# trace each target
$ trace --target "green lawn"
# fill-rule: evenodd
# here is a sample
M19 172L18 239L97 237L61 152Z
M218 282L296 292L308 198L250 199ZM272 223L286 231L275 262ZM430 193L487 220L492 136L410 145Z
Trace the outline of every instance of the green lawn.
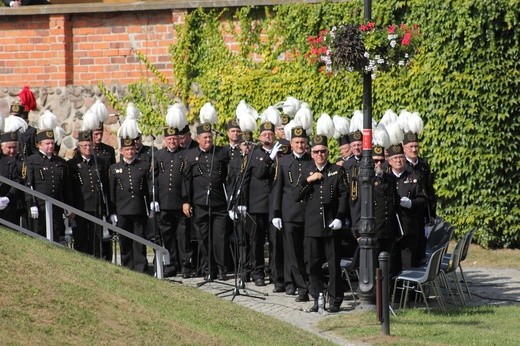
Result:
M65 344L158 344L165 345L182 344L205 345L312 344L318 345L330 344L315 335L199 290L167 281L161 281L76 253L71 250L58 248L11 231L0 229L0 344L44 344L48 345Z

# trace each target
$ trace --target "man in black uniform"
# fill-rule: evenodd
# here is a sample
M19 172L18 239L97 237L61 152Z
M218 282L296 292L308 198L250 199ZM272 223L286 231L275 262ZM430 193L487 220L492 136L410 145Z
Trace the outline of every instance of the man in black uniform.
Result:
M396 186L400 199L400 213L402 216L400 222L403 232L403 236L398 243L398 248L401 259L401 268L395 268L398 270L414 267L420 265L420 259L425 255L419 253L418 242L419 235L424 233L421 228L424 208L426 201L423 185L420 176L409 172L405 169L405 159L402 144L391 145L388 149L388 162L391 169L391 174L395 176L396 182Z
M8 153L14 149L8 150L11 147L17 147L17 132L7 132L0 135L0 140L2 148L2 152L0 154L0 175L18 183L22 183L20 168L14 156ZM0 183L0 218L4 219L14 224L19 225L20 219L20 215L18 212L18 203L20 195L20 191L4 183Z
M318 312L318 300L319 294L324 292L324 284L322 264L327 261L329 273L328 294L330 296L329 313L339 312L343 299L343 290L341 282L340 255L340 246L339 231L342 226L342 221L347 217L347 187L345 183L344 171L342 167L328 162L327 136L316 135L313 140L311 151L313 162L307 165L302 171L302 179L293 189L293 196L295 201L305 200L305 254L310 282L309 291L314 300L314 304L310 311Z
M292 150L292 154L281 157L277 163L276 175L273 186L271 207L273 216L272 223L279 230L283 230L284 270L285 289L287 294L294 294L296 287L298 290L297 302L309 301L308 290L308 277L306 271L304 259L304 220L305 204L303 200L294 203L293 192L293 187L297 185L303 179L302 174L302 167L311 161L310 155L306 153L307 137L305 130L301 127L293 127L291 130L291 137L290 141Z
M237 121L234 119L228 122L227 126L227 130L228 144L225 148L227 149L230 160L233 160L234 156L239 155L240 151L239 145L240 141L240 136L241 130L239 126Z
M102 142L104 130L103 123L100 123L98 127L92 130L93 150L93 154L104 159L109 166L116 163L115 150L113 147Z
M375 175L372 182L373 188L374 215L375 221L376 258L380 253L384 251L388 253L390 257L390 273L396 273L394 269L395 265L394 258L396 241L401 236L398 223L400 198L397 192L395 176L384 171L385 155L385 147L378 145L374 145L372 151L372 156L375 167Z
M178 128L168 127L164 129L164 139L167 146L155 153L156 192L157 200L160 206L160 210L157 222L165 248L170 252L171 262L170 266L165 267L165 276L175 276L177 271L181 271L183 279L191 277L193 271L192 260L192 252L189 223L186 225L186 218L183 214L182 209L182 191L184 160L185 151L180 148L179 141L179 132Z
M108 204L108 189L109 185L108 178L108 165L104 158L93 155L92 131L80 131L78 134L78 146L74 157L67 162L72 177L74 198L74 206L79 209L97 218L109 217ZM76 227L73 228L74 246L74 250L108 260L112 259L111 247L109 242L102 242L102 228L99 226L79 216L75 216Z
M423 230L426 223L432 223L436 216L436 197L435 190L433 185L434 179L429 165L425 159L419 157L420 146L419 144L418 133L408 132L404 134L403 144L403 148L406 160L405 167L408 172L421 176L421 180L424 185L424 191L426 199L425 207L423 211L423 222L420 226ZM418 255L424 254L426 247L426 238L423 231L419 236L419 248ZM420 257L418 261L423 260Z
M352 152L350 144L350 138L348 134L344 134L346 135L342 135L338 138L338 142L341 156L337 159L336 163L341 166L351 157L352 157Z
M193 140L189 126L190 125L186 125L179 133L179 139L180 147L184 149L189 149L196 148L199 146L198 145L197 141Z
M145 238L145 229L147 222L147 202L151 201L149 188L150 178L149 162L139 160L136 156L137 154L134 139L126 138L121 140L122 161L110 166L109 174L110 196L111 209L116 212L110 216L111 221L120 227L141 237ZM146 268L147 262L144 250L145 246L126 237L120 235L121 257L121 262L123 266L136 271L144 272Z
M272 227L269 221L269 198L275 173L275 160L281 147L280 143L274 143L274 125L269 122L263 122L260 127L260 134L259 139L263 146L255 148L252 156L250 165L251 173L251 178L249 186L249 197L248 210L256 224L256 231L252 240L252 267L253 265L252 278L257 286L265 286L265 267L264 248L266 235L269 234L271 282L275 285L274 290L282 293L285 289L283 274L283 255L282 234L277 235L278 231Z
M220 280L226 279L227 268L225 262L225 252L228 247L226 233L227 203L224 190L226 181L229 158L225 149L219 146L214 145L213 140L212 127L210 123L203 123L197 127L197 134L198 148L193 148L186 153L185 160L186 164L184 180L182 185L183 213L188 217L192 217L193 226L196 230L201 258L201 268L206 280L211 281L216 277Z
M10 116L16 116L22 119L27 125L25 130L20 128L16 130L19 131L18 139L20 156L24 162L28 157L37 152L35 137L36 139L36 129L28 124L28 117L29 111L21 104L16 102L11 105L10 110Z
M54 153L54 134L52 129L42 130L36 134L36 141L39 152L32 155L27 158L27 174L26 185L31 188L48 196L54 198L67 204L72 204L72 183L68 165L65 160ZM30 203L31 218L35 219L33 231L43 236L46 236L46 231L45 204L43 200L37 200L29 196ZM53 205L53 239L57 241L64 236L63 210Z

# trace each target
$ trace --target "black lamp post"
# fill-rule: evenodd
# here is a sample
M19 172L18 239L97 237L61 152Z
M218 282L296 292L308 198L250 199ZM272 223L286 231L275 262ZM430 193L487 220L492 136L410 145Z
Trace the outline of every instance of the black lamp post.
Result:
M375 233L375 222L373 208L372 180L374 176L374 164L372 158L372 78L370 73L363 72L363 143L362 160L360 166L359 177L361 181L361 215L360 219L359 232L361 236L360 243L360 254L359 285L358 294L362 303L366 305L373 305L375 302L375 241L374 237ZM366 22L371 20L372 0L364 0L364 18Z

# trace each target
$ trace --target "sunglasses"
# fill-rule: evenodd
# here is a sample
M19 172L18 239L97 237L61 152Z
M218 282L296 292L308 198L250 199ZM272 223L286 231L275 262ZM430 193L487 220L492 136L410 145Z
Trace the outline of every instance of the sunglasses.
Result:
M323 154L327 153L327 150L325 149L321 149L323 150L312 150L312 153L315 154Z
M385 161L385 159L373 159L374 163L384 163Z

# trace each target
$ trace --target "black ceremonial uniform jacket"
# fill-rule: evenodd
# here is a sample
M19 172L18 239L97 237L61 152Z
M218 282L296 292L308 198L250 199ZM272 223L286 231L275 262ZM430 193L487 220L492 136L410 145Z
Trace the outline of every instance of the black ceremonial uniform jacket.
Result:
M109 175L110 197L110 202L112 206L111 210L115 210L118 215L145 215L150 201L149 188L150 179L149 166L149 162L143 161L136 158L129 164L125 163L124 160L110 166ZM145 198L147 203L145 205Z
M94 146L93 149L93 154L104 159L108 165L109 166L116 163L115 154L115 149L109 145L108 145L104 143L100 143L98 146Z
M44 153L39 152L32 155L27 158L27 174L26 185L41 193L70 205L73 198L71 177L67 163L64 159L56 155L51 156L50 160ZM40 204L44 204L44 201L39 201Z
M334 231L327 226L335 219L344 220L347 214L347 187L345 183L344 169L338 165L327 163L321 172L324 177L323 179L309 184L306 179L313 173L317 171L317 168L312 160L304 168L301 182L293 188L293 195L294 201L298 202L302 200L306 200L305 215L305 236L316 237L327 237L332 236L338 231Z
M73 202L74 207L87 212L98 212L100 217L102 215L108 216L104 199L108 202L108 191L109 187L108 174L108 165L104 158L92 155L87 164L78 152L73 158L67 161L71 175L73 184L73 193L74 197ZM103 191L100 190L102 185Z
M375 239L395 239L400 236L396 214L400 213L399 207L400 199L396 188L396 177L392 174L384 173L380 176L376 175L373 179L373 194L375 225Z
M303 199L299 201L295 202L293 196L293 188L308 176L303 177L302 168L312 160L308 153L304 153L300 159L291 153L278 159L276 170L276 174L271 194L272 195L271 206L271 214L272 218L280 218L285 222L304 222L305 204Z
M33 126L29 126L25 132L19 133L19 149L22 160L26 161L28 157L38 152L36 145L36 130Z
M271 159L267 151L262 148L255 148L252 156L250 165L251 171L251 178L249 188L249 200L248 211L251 213L269 213L269 202L271 189L275 174L275 161Z
M162 210L177 210L182 209L182 191L183 177L185 165L184 156L187 152L179 148L173 152L166 148L158 150L154 155L155 157L155 172L156 176L155 180L156 186L156 198Z
M6 156L0 153L0 175L20 184L21 182L21 175L18 163L14 157ZM20 191L15 188L8 185L0 182L0 197L8 197L10 201L7 208L12 208L16 209L17 200L20 195Z
M411 163L407 158L406 161L406 170L417 175L421 176L421 179L424 185L425 196L427 200L425 205L424 216L426 219L435 218L436 216L436 198L435 191L433 185L434 182L433 175L431 172L430 167L426 160L422 158L418 158L418 160L416 164Z
M346 160L344 161L343 166L345 170L346 176L346 181L349 190L348 203L350 209L351 223L352 230L357 234L361 215L361 198L360 200L361 183L358 177L360 168L361 160L361 156L357 157L355 156L351 156Z
M182 185L183 191L182 193L183 203L189 203L193 205L210 206L225 206L227 202L224 190L227 176L227 172L229 160L226 150L222 147L218 146L213 146L206 152L197 147L187 151L185 159L186 165L184 172L184 181ZM213 166L212 163L212 156L213 158Z
M224 147L229 157L230 162L235 158L233 157L239 156L241 153L239 145L237 145L234 147L233 147L229 144Z
M400 210L402 215L401 219L401 223L403 230L405 236L418 236L422 230L421 225L425 224L422 220L423 214L423 209L425 206L426 201L423 184L419 176L404 170L400 176L398 177L394 175L396 179L396 188L400 198L407 197L412 200L412 208L405 208L400 206Z
M240 154L233 155L233 157L229 163L226 188L229 199L233 196L234 199L238 198L237 206L248 206L249 200L249 190L251 175L251 170L249 165L248 167L249 155L244 155ZM230 205L231 208L234 205Z

